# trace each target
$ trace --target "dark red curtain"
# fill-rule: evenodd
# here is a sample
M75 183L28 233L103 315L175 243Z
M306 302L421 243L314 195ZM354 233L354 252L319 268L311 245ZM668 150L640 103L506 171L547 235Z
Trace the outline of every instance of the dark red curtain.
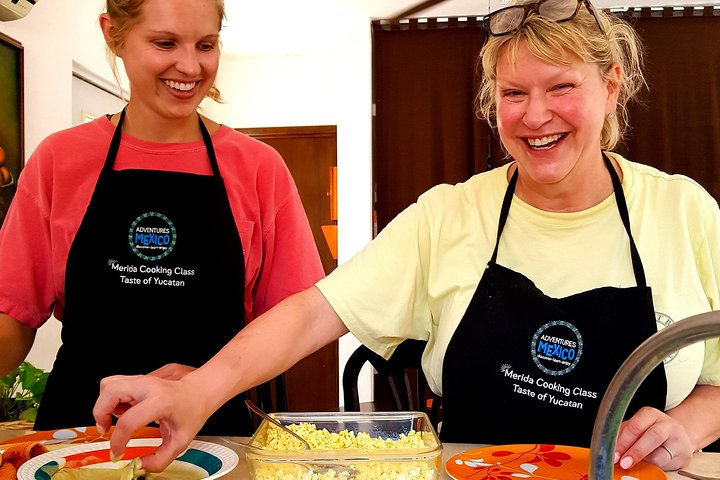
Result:
M631 20L644 41L647 51L645 72L649 88L640 94L641 104L634 104L630 112L633 129L625 143L618 151L633 160L655 166L667 172L686 174L701 183L716 199L720 199L720 11L711 9L699 10L687 9L650 12L645 8L640 14Z
M454 183L463 181L475 173L485 170L488 153L488 138L491 134L485 123L474 118L472 105L477 85L475 70L476 57L485 39L484 31L476 25L464 23L439 24L431 19L428 24L414 22L403 26L375 23L373 50L373 85L375 106L373 172L376 189L376 211L378 228L381 229L404 208L415 201L420 193L441 182Z
M476 57L485 39L485 33L475 17L465 20L449 19L446 23L432 19L401 24L378 21L373 22L373 83L375 104L373 173L376 191L377 228L382 229L393 217L434 184L462 182L473 174L502 163L502 154L492 132L473 116L473 101L477 86ZM626 142L617 150L632 160L652 165L669 172L687 174L705 186L716 199L720 198L720 38L720 12L711 8L676 10L667 8L657 11L643 9L623 14L635 25L647 47L646 68L649 90L641 95L643 105L633 105L630 110L633 129Z

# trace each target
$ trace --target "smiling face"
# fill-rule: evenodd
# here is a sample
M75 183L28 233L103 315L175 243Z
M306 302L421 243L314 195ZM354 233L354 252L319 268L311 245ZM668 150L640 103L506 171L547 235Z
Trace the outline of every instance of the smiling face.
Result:
M219 59L219 36L220 14L215 0L146 0L142 7L141 15L128 32L122 42L115 47L115 52L123 61L131 88L130 111L156 121L185 119L194 115L198 106L213 85L217 74ZM103 26L104 31L111 26L107 20Z
M565 192L586 186L588 179L596 178L605 171L601 154L601 133L605 117L616 109L617 83L605 81L598 66L592 63L584 63L568 54L562 63L550 64L533 55L524 42L519 45L514 59L505 51L499 54L496 73L497 128L503 144L518 165L520 180L526 188L546 192L552 189Z

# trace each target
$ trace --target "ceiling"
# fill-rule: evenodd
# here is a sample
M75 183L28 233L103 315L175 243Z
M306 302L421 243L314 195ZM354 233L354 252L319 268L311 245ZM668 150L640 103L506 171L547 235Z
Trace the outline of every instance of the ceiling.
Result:
M436 5L425 9L411 16L414 17L446 17L469 16L480 16L486 14L491 3L497 3L497 0L444 0ZM416 5L423 2L420 0L400 0L396 1L388 1L380 3L386 11L383 16L385 19L391 17Z
M423 0L312 0L305 2L294 0L264 0L260 1L240 0L225 0L226 19L222 34L225 54L251 55L256 54L298 54L306 52L334 51L335 45L327 40L337 24L337 19L347 15L355 15L370 19L383 19L390 18L420 3ZM440 4L417 13L414 17L432 17L484 15L488 11L489 3L509 0L444 0Z
M337 43L328 39L338 38L337 28L344 23L340 19L351 15L356 18L375 19L386 19L391 18L424 1L422 0L311 0L303 2L295 0L225 0L227 18L222 34L225 54L250 55L294 55L312 53L337 53ZM447 17L482 16L513 1L522 2L526 0L445 0L412 16L417 17ZM720 0L592 0L599 8L612 8L620 6L688 5L719 5Z

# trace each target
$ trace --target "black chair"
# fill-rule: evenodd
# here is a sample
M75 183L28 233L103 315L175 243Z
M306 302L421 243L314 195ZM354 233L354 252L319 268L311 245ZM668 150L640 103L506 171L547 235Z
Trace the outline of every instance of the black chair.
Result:
M279 412L288 412L288 401L284 373L247 391L247 398L254 402L259 408L268 413ZM256 415L251 414L252 423L255 430L263 420Z
M343 372L344 407L346 411L360 411L360 406L358 390L358 376L365 363L369 362L377 372L379 378L389 391L394 409L398 411L421 411L427 413L432 424L437 430L440 419L441 397L433 393L429 388L421 366L421 358L427 342L418 340L406 340L398 346L390 358L386 360L363 345L359 347L352 353L347 362Z

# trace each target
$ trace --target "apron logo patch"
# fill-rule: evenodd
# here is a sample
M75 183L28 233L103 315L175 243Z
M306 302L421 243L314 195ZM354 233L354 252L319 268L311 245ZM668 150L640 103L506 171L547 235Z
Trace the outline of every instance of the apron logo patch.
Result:
M541 326L535 333L532 339L531 346L532 359L538 368L547 375L558 376L567 374L576 367L583 353L583 340L581 334L575 326L565 321L553 321Z
M139 257L144 260L153 261L159 260L169 255L175 246L177 238L177 233L174 225L170 219L161 213L153 212L147 212L134 220L130 227L128 237L129 244L133 252Z
M674 323L673 319L669 316L661 312L656 311L655 316L658 329L659 331L673 324ZM676 358L678 354L678 351L675 351L663 360L664 364L666 365Z

